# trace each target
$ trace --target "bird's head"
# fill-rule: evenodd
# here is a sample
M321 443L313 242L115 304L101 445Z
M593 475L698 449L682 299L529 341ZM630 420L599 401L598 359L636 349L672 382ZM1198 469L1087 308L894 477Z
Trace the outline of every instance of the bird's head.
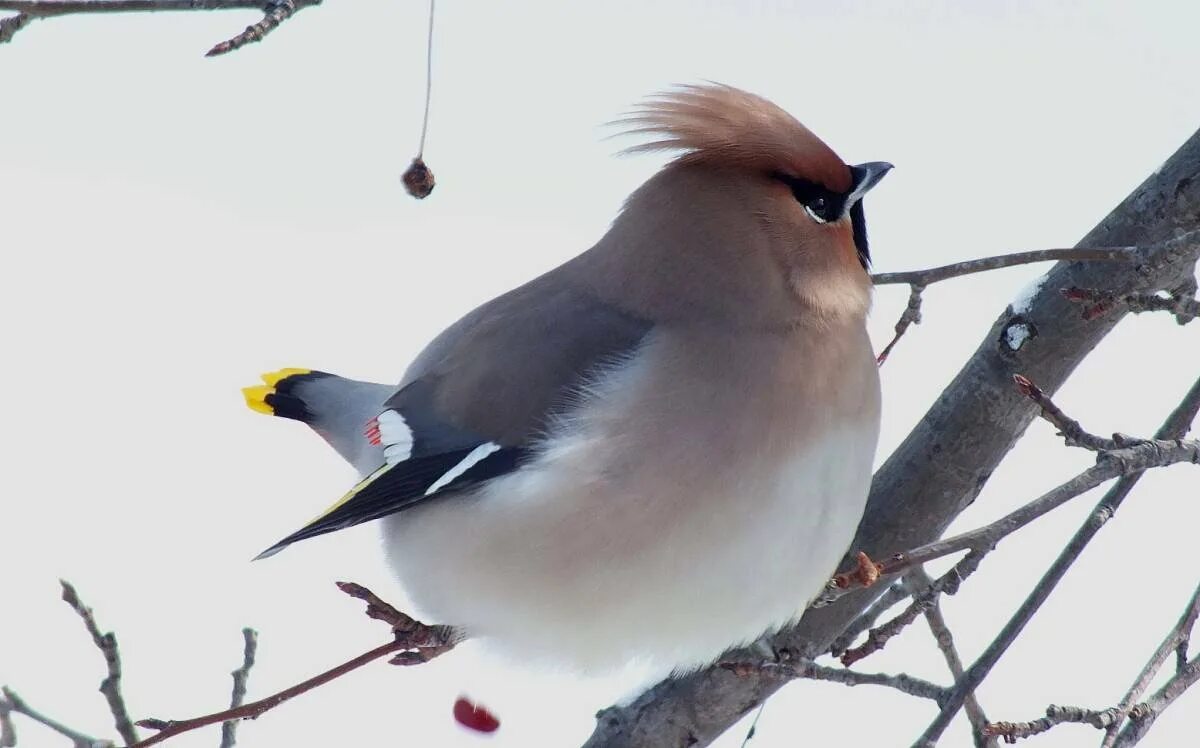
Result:
M631 147L626 152L674 150L680 155L632 194L604 243L644 271L632 291L656 306L651 298L669 293L677 307L751 326L793 324L799 320L862 317L870 305L869 250L862 198L893 167L882 161L848 166L833 150L784 110L763 98L729 86L709 84L683 87L652 97L619 121L629 133L649 139ZM658 316L671 313L664 305Z

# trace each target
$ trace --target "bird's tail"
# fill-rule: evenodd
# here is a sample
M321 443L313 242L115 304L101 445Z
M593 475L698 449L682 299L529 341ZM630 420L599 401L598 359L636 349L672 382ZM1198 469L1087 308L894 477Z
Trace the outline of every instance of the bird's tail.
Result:
M306 407L304 399L295 391L302 382L332 376L328 373L302 368L284 368L279 370L260 375L263 383L243 388L242 392L248 407L257 412L308 422L316 415Z
M262 383L242 389L247 406L257 412L296 420L306 423L332 446L364 476L384 464L383 450L378 441L371 438L371 428L375 418L384 410L384 403L395 391L395 386L352 380L325 372L302 368L286 368L261 375Z

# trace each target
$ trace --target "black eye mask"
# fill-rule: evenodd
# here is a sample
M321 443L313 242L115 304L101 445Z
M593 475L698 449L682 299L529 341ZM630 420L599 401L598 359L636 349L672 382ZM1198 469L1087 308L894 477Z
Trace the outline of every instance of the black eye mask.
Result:
M841 219L845 213L845 205L850 192L840 193L832 191L811 181L781 173L771 175L788 185L797 201L801 203L812 218L819 223L828 223ZM853 237L859 260L864 269L869 269L870 256L864 210L861 199L849 209L853 232Z

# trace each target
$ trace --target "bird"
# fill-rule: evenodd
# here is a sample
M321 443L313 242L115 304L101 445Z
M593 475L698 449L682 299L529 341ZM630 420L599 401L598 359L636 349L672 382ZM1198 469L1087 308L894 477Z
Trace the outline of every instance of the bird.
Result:
M243 392L251 409L304 422L357 469L362 479L329 510L261 553L264 558L297 541L379 519L384 557L418 610L518 661L586 674L613 672L632 663L675 673L695 669L796 620L833 575L864 513L879 430L881 389L866 325L872 291L863 198L893 166L883 161L849 165L798 120L767 99L725 84L680 85L649 97L616 122L638 141L626 151L669 153L666 164L631 194L607 231L590 249L466 314L423 348L396 385L362 381L298 367L273 372Z

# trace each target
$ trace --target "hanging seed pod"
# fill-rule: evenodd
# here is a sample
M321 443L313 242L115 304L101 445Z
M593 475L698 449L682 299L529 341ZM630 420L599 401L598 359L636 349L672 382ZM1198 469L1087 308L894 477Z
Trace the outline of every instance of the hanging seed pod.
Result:
M418 156L412 162L402 176L402 180L408 193L418 199L423 199L431 193L436 184L432 171L427 167L422 158Z

